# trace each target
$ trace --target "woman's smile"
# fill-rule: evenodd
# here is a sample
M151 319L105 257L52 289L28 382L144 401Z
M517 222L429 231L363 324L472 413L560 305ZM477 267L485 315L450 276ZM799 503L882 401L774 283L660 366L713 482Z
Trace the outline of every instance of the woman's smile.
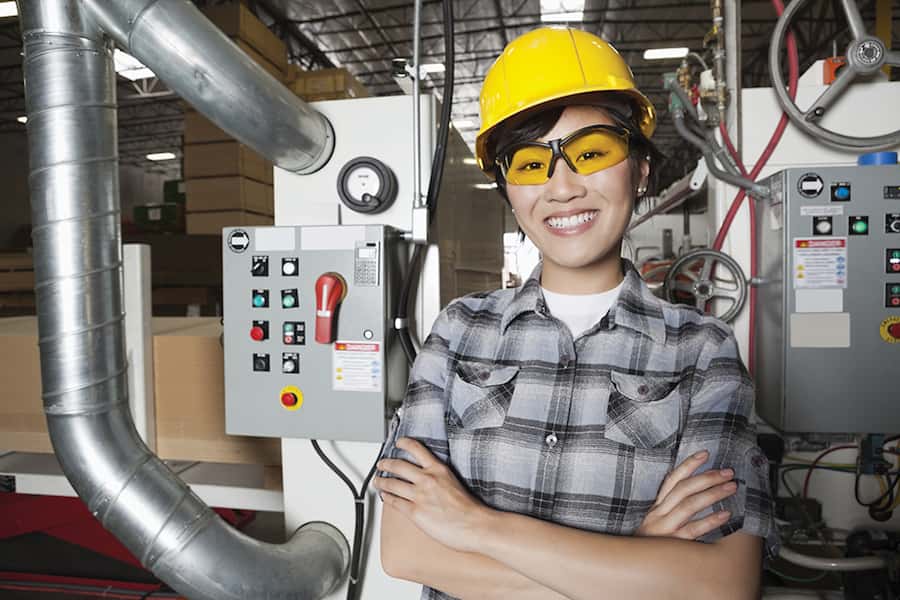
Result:
M577 212L569 211L558 213L546 218L544 222L551 233L562 236L568 236L579 235L593 226L595 218L599 211L590 209L588 210L581 210Z

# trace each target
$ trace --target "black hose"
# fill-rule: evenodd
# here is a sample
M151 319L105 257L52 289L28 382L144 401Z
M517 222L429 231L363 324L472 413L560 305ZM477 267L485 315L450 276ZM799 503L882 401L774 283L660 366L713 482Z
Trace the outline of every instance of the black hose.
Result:
M342 470L330 460L321 448L317 440L312 439L311 444L319 457L345 484L349 489L354 499L355 507L355 521L353 545L351 553L349 582L346 596L347 600L356 600L362 560L362 548L365 526L365 502L368 486L376 470L377 461L384 449L384 443L380 448L375 461L364 480L361 488L358 492L354 485Z

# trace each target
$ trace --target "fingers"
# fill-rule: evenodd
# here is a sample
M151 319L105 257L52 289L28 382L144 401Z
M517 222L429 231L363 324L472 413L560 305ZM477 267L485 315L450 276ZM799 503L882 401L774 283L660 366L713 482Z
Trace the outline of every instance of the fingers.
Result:
M406 480L412 483L418 483L422 475L422 469L419 467L401 459L382 459L377 464L377 468L381 471L386 472Z
M415 487L413 484L394 478L375 477L375 487L380 490L390 495L398 497L408 501L413 499L415 492Z
M727 523L731 515L730 511L723 511L714 513L704 518L689 522L676 532L673 537L688 540L695 540Z
M677 530L693 519L699 513L712 506L716 503L736 493L737 486L736 482L727 482L687 497L676 506L664 517L673 530Z
M703 450L689 457L667 475L657 495L657 504L661 504L666 497L670 493L677 483L688 477L707 461L709 455L708 451Z
M659 499L657 505L659 509L666 513L670 512L687 498L693 495L704 491L726 482L732 479L734 475L733 469L723 469L709 471L683 479L676 483L667 496L660 503Z
M404 437L397 440L396 447L407 452L424 468L431 468L438 464L443 464L421 443L411 438Z

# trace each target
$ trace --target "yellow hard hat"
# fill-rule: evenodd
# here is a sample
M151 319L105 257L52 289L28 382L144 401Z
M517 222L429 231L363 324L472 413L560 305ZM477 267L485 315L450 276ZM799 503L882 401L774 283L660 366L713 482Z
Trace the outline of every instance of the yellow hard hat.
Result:
M524 34L509 43L487 73L480 94L481 126L476 141L476 156L480 167L489 174L493 173L493 157L487 156L487 140L495 127L510 118L527 110L549 102L580 94L599 92L618 92L630 96L639 112L637 121L644 136L649 138L655 129L656 121L655 108L648 98L636 89L632 72L621 56L611 45L595 35L580 30L556 27L543 27Z

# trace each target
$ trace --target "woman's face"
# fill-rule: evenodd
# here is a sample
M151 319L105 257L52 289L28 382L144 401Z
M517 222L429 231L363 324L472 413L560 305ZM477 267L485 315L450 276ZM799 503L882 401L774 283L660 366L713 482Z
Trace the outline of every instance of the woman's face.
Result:
M507 191L509 200L520 227L541 252L546 267L556 265L570 269L589 266L614 253L618 256L621 241L631 217L636 184L633 180L631 160L627 159L613 166L589 175L580 175L572 171L564 161L558 159L550 180L540 185L507 185ZM597 124L616 124L602 108L578 105L567 107L553 128L537 142L562 138L582 128ZM642 179L646 180L648 169L647 162L642 162Z

